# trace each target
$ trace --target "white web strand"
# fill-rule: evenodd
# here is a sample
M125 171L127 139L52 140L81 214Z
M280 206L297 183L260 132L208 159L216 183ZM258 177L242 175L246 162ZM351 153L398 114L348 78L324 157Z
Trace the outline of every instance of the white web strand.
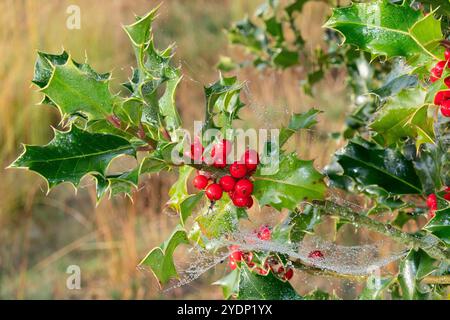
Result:
M228 247L232 245L238 245L242 251L249 251L268 252L288 255L290 259L299 260L303 263L308 266L319 268L326 271L332 271L340 274L360 276L371 274L375 269L380 269L393 262L403 257L407 254L408 250L402 249L391 250L385 255L380 254L384 246L390 244L385 241L379 241L375 243L352 246L345 246L326 241L316 236L306 237L302 242L291 244L261 240L256 236L254 232L243 232L234 234L230 237L232 240L223 239L217 242L217 249L215 254L209 251L198 248L192 250L187 268L178 267L180 277L164 291L168 291L183 286L197 279L209 270L213 268L217 265L226 261L230 254ZM310 258L309 255L313 250L319 250L323 253L323 258Z

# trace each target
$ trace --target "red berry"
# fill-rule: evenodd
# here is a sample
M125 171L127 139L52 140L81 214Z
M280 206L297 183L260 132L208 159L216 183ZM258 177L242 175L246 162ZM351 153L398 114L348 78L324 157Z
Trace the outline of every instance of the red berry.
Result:
M291 280L294 274L294 272L292 268L288 268L288 269L284 275L283 279L288 281Z
M222 188L225 192L228 192L233 190L236 182L235 182L234 178L228 175L227 175L220 178L219 183Z
M441 78L434 76L432 73L429 78L430 82L433 83L440 79Z
M258 267L254 269L258 274L263 275L267 275L269 271L268 270L264 270L263 268Z
M447 60L447 62L450 58L450 50L448 49L446 49L445 52L444 57L445 55L445 60Z
M192 160L196 161L200 161L202 158L204 150L204 148L199 138L197 137L194 138L194 143L191 144L190 148L190 152L186 153Z
M236 261L235 261L231 259L229 261L229 266L231 270L235 270L237 268L237 264Z
M257 237L261 240L266 241L271 239L271 232L268 226L262 226L259 230L257 234Z
M427 198L426 204L430 210L437 210L438 206L437 205L437 198L436 194L430 194Z
M281 274L285 272L285 270L283 266L280 266L277 271L278 274Z
M435 217L435 212L432 210L430 210L428 214L428 219L431 219Z
M218 143L214 145L211 151L211 157L214 159L222 159L226 158L231 151L231 143L229 140L223 139L218 142Z
M437 92L434 98L434 104L436 105L440 105L445 101L450 99L450 90L442 90Z
M235 185L235 195L237 196L248 197L252 194L253 190L253 184L250 180L246 179L240 179Z
M447 186L444 191L447 193L450 193L450 187Z
M219 184L215 183L211 184L206 188L206 195L211 201L215 201L220 199L222 196L223 192L222 188Z
M213 164L214 167L221 169L225 168L227 165L227 158L225 157L215 157L213 161L214 161Z
M238 207L246 207L248 202L248 198L246 197L241 196L237 196L234 194L233 198L232 196L232 201L235 206Z
M441 114L446 117L450 117L450 100L446 100L441 104L440 108Z
M450 193L447 193L443 196L445 200L450 201Z
M319 250L313 250L315 251L312 251L308 254L308 258L315 259L322 259L324 257L323 253Z
M251 196L247 198L247 202L246 207L250 209L252 207L254 202L252 197Z
M247 263L247 264L249 268L253 268L255 265L255 263L251 262Z
M245 164L248 171L252 171L256 170L257 166L259 163L259 156L257 152L255 150L251 149L250 150L246 150L241 159L241 162Z
M239 179L244 177L247 173L247 169L246 166L235 161L234 163L230 165L229 171L232 177Z
M431 71L433 75L437 77L441 77L444 69L447 63L447 61L443 60L444 61L439 61Z
M445 85L449 88L450 88L450 75L448 78L447 76L444 80Z
M248 253L244 254L244 259L249 266L251 265L249 264L252 264L253 257L253 253L250 251L251 252L246 252Z
M230 249L231 253L230 255L230 259L233 259L235 261L241 261L243 256L243 252L239 250L239 246L231 246Z
M208 182L208 178L206 176L202 175L198 175L194 178L193 183L195 188L199 189L203 189L207 186Z

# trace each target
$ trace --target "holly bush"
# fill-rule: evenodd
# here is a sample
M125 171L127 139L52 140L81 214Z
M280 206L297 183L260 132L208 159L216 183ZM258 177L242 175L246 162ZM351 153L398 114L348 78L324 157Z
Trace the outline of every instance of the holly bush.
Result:
M228 31L229 42L247 49L249 59L240 63L223 56L217 66L224 71L247 67L302 70L298 74L302 90L313 96L319 94L315 88L326 73L345 69L354 107L339 138L345 143L325 168L317 169L311 160L302 159L294 152L287 152L286 142L299 131L311 129L317 122L318 109L292 114L289 122L278 131L278 139L266 141L259 148L241 147L239 128L233 127L245 105L239 97L243 86L235 77L220 76L217 82L205 87L205 116L192 140L182 129L182 122L176 106L176 90L182 78L181 69L172 63L173 46L160 50L155 47L152 25L157 13L157 8L124 28L136 57L136 66L127 82L123 83L124 92L110 92L111 74L99 74L87 63L74 61L69 53L53 54L38 52L33 81L44 97L42 103L56 107L61 115L61 130L54 129L54 139L44 146L25 145L23 152L10 167L30 169L46 179L49 189L66 181L78 188L81 178L90 175L95 179L98 202L104 197L135 192L143 175L173 170L179 177L170 189L167 206L178 213L180 222L168 239L145 256L139 266L150 268L162 286L180 278L172 254L181 243L212 256L224 251L230 273L214 283L223 287L224 298L253 299L332 299L337 297L318 290L303 296L296 292L290 281L298 268L309 273L335 277L349 276L326 268L327 253L319 249L309 251L300 259L278 249L277 244L299 249L305 236L312 234L325 217L333 217L338 231L344 224L354 224L382 234L407 248L400 258L397 274L380 275L375 286L373 276L362 275L367 284L360 299L434 299L444 297L449 282L450 242L450 160L449 145L450 69L446 68L450 57L450 44L447 40L450 9L436 1L399 1L377 0L340 7L323 0L335 8L324 26L326 49L308 50L296 22L308 0L294 0L287 3L269 0L260 6L254 16L235 23ZM263 225L246 235L240 222L248 219L247 211L265 207L287 214L276 226ZM136 159L136 167L114 174L107 168L114 159L124 155ZM359 199L366 204L361 211L340 203L330 196L335 191ZM413 219L422 227L415 232L404 232L402 226ZM391 219L376 219L389 211ZM208 136L201 133L212 129L216 134Z

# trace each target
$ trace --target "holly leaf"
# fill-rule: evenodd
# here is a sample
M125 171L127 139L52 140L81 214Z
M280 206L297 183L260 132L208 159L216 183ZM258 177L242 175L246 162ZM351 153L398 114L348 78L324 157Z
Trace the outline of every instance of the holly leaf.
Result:
M84 176L91 173L95 173L105 176L105 172L108 166L113 159L121 155L128 155L135 156L135 150L131 144L126 140L120 137L108 134L90 133L74 126L68 131L61 131L55 130L55 135L52 141L44 146L39 146L25 145L25 149L21 156L10 167L25 168L36 172L46 179L49 189L60 183L67 182L71 183L76 187Z
M220 76L219 80L210 86L204 88L206 100L205 117L205 129L223 127L227 128L231 127L233 120L238 119L238 111L244 106L239 97L243 85L237 81L237 77L226 77Z
M435 211L435 216L428 223L424 228L432 233L443 241L448 245L450 245L450 208L446 208L441 210Z
M181 124L181 119L176 106L175 99L175 95L177 87L180 82L182 78L179 69L172 69L169 76L169 80L167 80L166 85L165 91L159 100L159 106L161 114L165 121L165 127L171 132L179 128Z
M219 238L223 235L232 233L237 230L239 219L247 217L245 209L234 206L227 194L224 194L220 201L215 202L214 206L210 209L209 205L205 207L201 215L198 216L195 220L198 224L203 234L209 239L213 238L215 239Z
M418 77L414 75L404 74L390 80L381 87L377 89L372 91L371 93L377 96L382 100L384 100L389 97L394 96L405 89L409 88L413 88L417 86L418 82Z
M379 187L393 195L410 194L420 194L422 191L420 187L420 181L414 169L412 162L408 160L399 152L394 149L388 148L382 149L373 144L361 139L355 139L346 144L348 145L335 154L337 160L343 171L343 175L351 177L354 180L363 188L372 186Z
M189 242L185 231L178 226L172 234L169 239L159 246L151 250L143 260L138 264L141 266L150 267L152 271L157 278L161 284L167 283L170 279L179 277L173 260L173 254L176 248L181 244L189 244Z
M355 46L376 56L382 55L388 58L397 57L406 57L409 63L414 65L423 64L431 60L440 60L444 51L440 44L443 37L439 20L435 19L433 13L423 17L422 11L412 9L408 2L404 1L401 5L392 4L387 0L381 0L365 3L354 3L348 7L334 8L332 15L324 26L337 31L343 35L345 43Z
M360 295L358 300L381 300L384 290L388 289L391 284L395 281L395 277L387 278L383 278L379 276L372 275L367 278L366 285Z
M279 143L282 147L292 135L296 132L301 129L308 129L315 125L317 122L316 116L322 112L313 108L303 113L297 113L292 115L287 128L283 128L280 130L279 139Z
M323 177L313 166L313 161L309 161L299 160L293 152L292 154L282 156L280 161L278 170L275 173L267 175L263 174L264 168L259 169L254 176L254 195L259 202L260 206L269 205L280 211L283 207L292 210L302 201L309 200L318 200L323 199L326 188L323 181Z
M222 287L223 295L225 299L228 299L233 295L237 294L239 289L240 272L240 268L236 268L221 279L218 280L211 284L215 285L219 285Z
M240 271L240 276L238 298L240 300L301 300L302 296L298 295L292 286L289 282L285 282L274 276L272 272L270 272L265 276L252 272L245 266L243 266Z
M196 193L198 194L193 194L188 196L181 202L180 207L180 214L181 222L183 226L188 218L192 215L192 212L197 206L202 199L204 199L204 193L203 191L201 192Z
M93 175L96 179L97 183L97 201L99 201L109 192L109 199L111 196L115 196L122 193L131 198L131 194L133 190L137 188L140 170L137 167L136 169L126 172L119 174L103 176L99 174Z
M407 89L402 91L395 96L388 99L381 109L375 115L375 119L370 125L371 128L383 137L384 145L390 145L397 142L406 137L417 138L416 146L417 148L424 143L433 143L435 136L433 126L433 118L428 116L428 105L424 103L426 93L422 90L416 88L414 89Z
M33 77L32 82L41 88L43 88L47 85L51 78L55 65L62 65L66 64L69 58L68 52L64 51L60 54L51 54L38 51L37 54L38 56L35 63L34 73Z
M178 212L180 212L181 208L181 203L189 196L187 188L187 181L194 170L194 168L187 166L183 166L179 168L179 175L178 179L172 186L169 191L170 198L167 205Z
M138 47L143 46L147 44L151 38L151 26L157 15L157 11L160 7L158 5L144 16L143 17L135 16L136 21L132 24L124 26L124 29L132 42L134 46Z
M437 12L438 14L450 16L450 1L444 0L420 0L419 2L423 4L427 4L431 5L433 9L437 9Z
M292 227L290 233L290 238L291 242L298 243L302 241L305 235L314 231L314 227L321 222L321 218L320 211L317 207L311 206L306 206L302 212L295 211L289 212L290 224Z
M434 264L435 260L430 257L425 251L420 249L417 251L411 250L405 259L402 260L399 267L398 281L401 287L403 299L411 300L414 299L427 299L427 294L421 291L420 284L420 280L431 273L437 268Z
M114 99L109 89L109 77L107 80L95 73L86 69L86 67L82 68L68 57L67 63L60 65L54 65L52 75L48 83L41 90L59 109L63 118L75 114L83 114L90 120L101 119L112 113Z

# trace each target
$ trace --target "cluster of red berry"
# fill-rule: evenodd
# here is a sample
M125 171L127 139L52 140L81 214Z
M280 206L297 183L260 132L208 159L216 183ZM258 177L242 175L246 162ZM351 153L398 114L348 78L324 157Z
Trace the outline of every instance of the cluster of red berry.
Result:
M434 104L440 106L440 110L443 116L450 117L450 90L441 90L436 93L434 100ZM450 50L446 48L445 55L445 60L439 61L431 70L430 81L433 83L439 79L440 79L442 75L445 68L448 67L448 63L450 59ZM446 77L444 80L445 85L450 89L450 77Z
M234 245L229 248L231 253L229 257L229 267L233 270L237 268L239 262L245 262L250 269L255 272L261 275L267 275L270 271L277 276L283 280L288 281L293 277L294 273L293 269L289 267L285 268L281 262L277 257L273 256L267 258L263 264L259 263L255 260L252 252L250 251L248 252L240 250L239 246ZM260 240L267 241L271 239L271 229L267 226L261 226L255 233Z
M426 202L427 206L429 209L429 217L430 219L434 217L435 215L435 211L438 210L438 202L436 194L433 193L433 194L428 195ZM450 201L450 187L446 187L444 191L445 192L444 196L443 196L445 200Z
M229 174L218 176L204 170L198 172L193 181L194 187L201 190L205 189L206 196L212 201L216 201L221 199L224 191L228 193L233 203L236 207L245 207L250 208L253 204L253 199L251 196L253 192L253 184L250 179L251 175L255 172L259 163L259 156L256 151L251 149L245 151L240 160L232 163L228 168ZM231 150L231 141L223 139L212 147L211 152L212 165L216 168L223 169L227 167L227 158ZM203 160L204 147L198 142L191 145L191 159L199 159L199 154Z

